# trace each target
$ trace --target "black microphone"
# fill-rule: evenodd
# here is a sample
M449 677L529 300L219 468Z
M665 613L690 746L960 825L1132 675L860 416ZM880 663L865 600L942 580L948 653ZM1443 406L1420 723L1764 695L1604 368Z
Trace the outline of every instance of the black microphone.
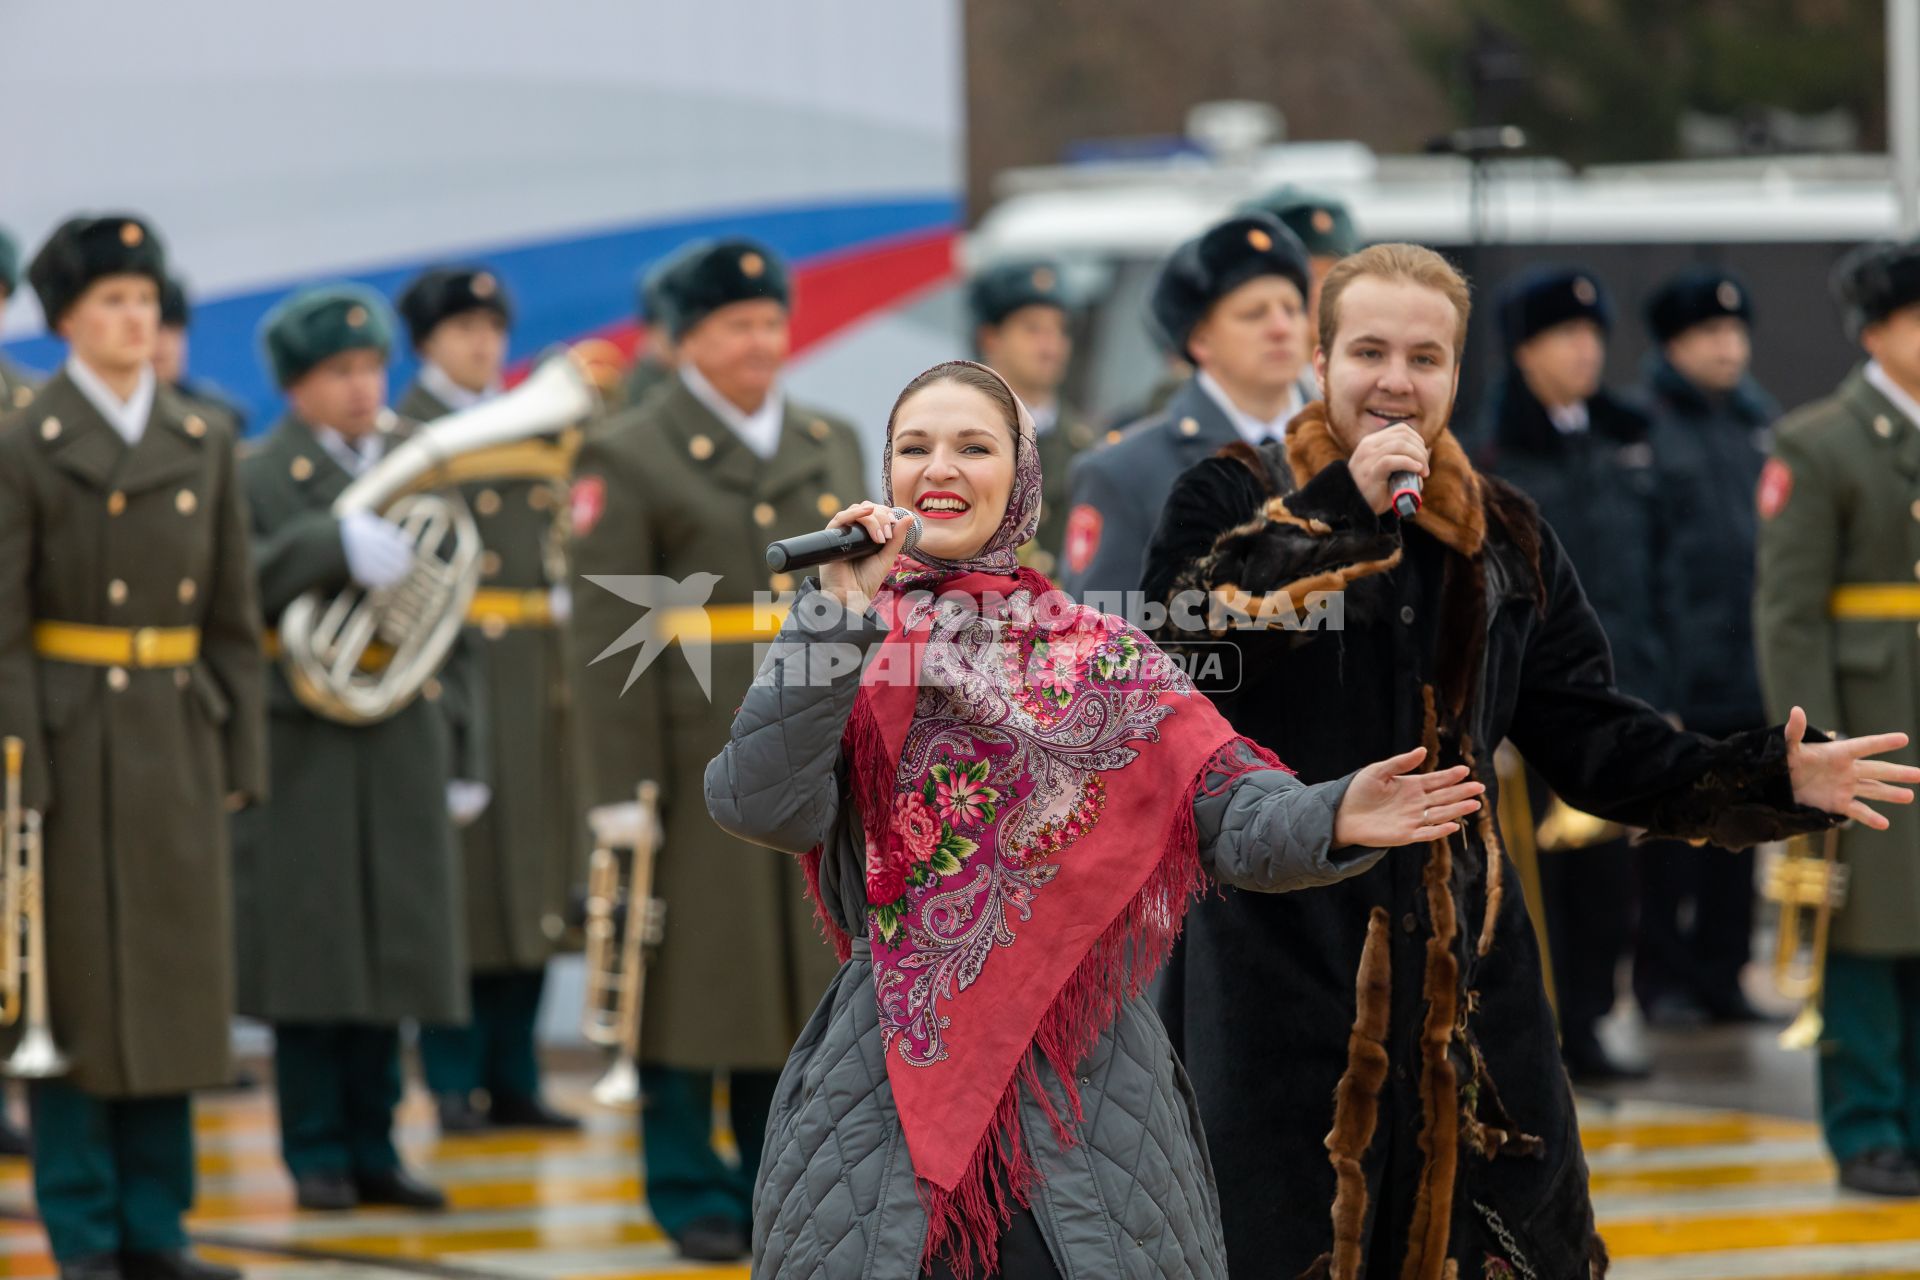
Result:
M875 552L882 544L876 543L861 523L842 526L771 542L766 549L766 562L770 569L777 571L799 570L838 560L856 559ZM919 539L921 527L919 518L907 509L896 507L892 509L896 520L909 521L909 527L902 550L911 550Z
M1413 519L1422 508L1422 479L1417 473L1403 471L1392 473L1389 478L1389 487L1393 509L1402 520Z

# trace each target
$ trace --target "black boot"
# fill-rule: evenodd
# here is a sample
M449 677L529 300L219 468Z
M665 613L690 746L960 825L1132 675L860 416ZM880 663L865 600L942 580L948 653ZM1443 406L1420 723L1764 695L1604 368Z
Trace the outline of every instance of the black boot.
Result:
M490 1103L489 1117L495 1127L533 1129L555 1131L577 1131L582 1125L577 1118L552 1109L536 1096L496 1094Z
M1877 1147L1856 1154L1841 1163L1838 1181L1843 1188L1868 1194L1892 1197L1920 1197L1920 1165L1902 1151L1893 1147Z
M718 1262L736 1261L747 1256L749 1246L745 1233L740 1225L725 1217L710 1216L693 1220L672 1237L680 1255L690 1260Z
M296 1204L302 1210L333 1212L350 1210L356 1207L359 1201L352 1182L346 1175L338 1173L313 1173L296 1178Z
M474 1105L469 1095L457 1093L436 1094L436 1105L440 1130L443 1135L453 1135L480 1132L488 1128L488 1117Z
M167 1251L127 1251L122 1254L122 1272L127 1280L241 1280L243 1274L239 1269L199 1258L184 1249Z
M397 1167L380 1173L355 1175L354 1186L362 1205L388 1205L430 1211L440 1211L447 1208L447 1197L438 1189Z

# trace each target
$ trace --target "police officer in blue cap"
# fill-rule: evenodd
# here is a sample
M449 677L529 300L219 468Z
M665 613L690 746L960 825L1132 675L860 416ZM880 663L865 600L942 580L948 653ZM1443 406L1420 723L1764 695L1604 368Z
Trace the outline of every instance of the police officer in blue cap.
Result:
M1613 312L1607 295L1594 273L1575 267L1546 267L1527 273L1503 287L1495 304L1508 362L1489 400L1489 468L1531 495L1566 549L1612 646L1617 686L1665 711L1670 705L1669 660L1654 603L1661 598L1657 537L1660 524L1653 448L1645 415L1604 389L1601 381ZM1624 834L1612 829L1587 832L1592 842L1541 858L1545 913L1568 1071L1577 1083L1643 1076L1644 1070L1617 1061L1601 1046L1596 1027L1614 1003L1616 969L1630 942L1633 880ZM1537 800L1545 797L1544 783L1530 788Z
M1124 593L1140 590L1146 550L1174 481L1187 468L1236 440L1255 445L1284 437L1288 421L1315 395L1307 376L1307 299L1312 288L1308 255L1298 239L1271 215L1257 212L1230 217L1177 248L1159 273L1150 301L1152 316L1171 349L1185 353L1197 373L1164 407L1078 459L1070 476L1070 501L1060 579L1064 588L1084 599L1101 592L1103 608L1121 613Z

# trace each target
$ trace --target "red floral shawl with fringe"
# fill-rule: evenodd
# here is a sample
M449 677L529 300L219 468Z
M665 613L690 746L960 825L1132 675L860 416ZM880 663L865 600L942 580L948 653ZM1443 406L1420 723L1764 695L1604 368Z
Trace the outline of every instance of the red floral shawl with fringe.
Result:
M1219 753L1228 774L1276 761L1263 751L1221 752L1239 737L1169 657L1125 621L1075 604L1012 556L1038 517L1038 466L1031 419L1022 406L1014 492L1000 529L978 556L959 563L903 555L874 603L890 632L866 670L843 743L866 837L866 918L889 1082L930 1221L924 1257L945 1256L965 1276L977 1260L991 1271L1000 1234L1040 1178L1018 1108L1022 1090L1043 1109L1061 1146L1074 1144L1081 1115L1076 1069L1126 1000L1139 995L1167 955L1191 899L1203 886L1192 807L1207 764ZM1059 1085L1064 1107L1042 1085L1041 1058ZM809 882L818 901L818 849L808 856ZM850 940L827 926L843 960Z

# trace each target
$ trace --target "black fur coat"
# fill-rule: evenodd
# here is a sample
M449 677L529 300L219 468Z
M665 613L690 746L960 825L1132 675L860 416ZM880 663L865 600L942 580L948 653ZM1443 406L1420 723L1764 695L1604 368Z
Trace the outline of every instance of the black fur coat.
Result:
M1604 1274L1570 1090L1561 1066L1533 928L1498 831L1493 790L1482 813L1451 840L1395 850L1368 872L1328 888L1279 896L1225 890L1198 903L1162 987L1161 1008L1195 1085L1219 1182L1232 1275L1290 1280L1301 1275L1421 1277L1528 1276L1557 1280ZM1229 628L1214 636L1163 629L1155 638L1174 651L1221 639L1241 656L1240 686L1215 698L1237 729L1270 748L1308 782L1331 779L1424 741L1437 767L1465 761L1493 788L1493 748L1507 737L1578 808L1664 835L1739 846L1830 824L1827 814L1794 806L1777 729L1720 741L1677 731L1655 711L1615 690L1605 637L1555 536L1517 489L1475 472L1449 433L1437 441L1422 514L1411 524L1374 514L1361 497L1316 404L1291 424L1286 448L1233 446L1185 473L1174 488L1148 556L1148 599L1199 591L1254 618L1284 589L1297 609L1311 590L1344 590L1342 629Z

